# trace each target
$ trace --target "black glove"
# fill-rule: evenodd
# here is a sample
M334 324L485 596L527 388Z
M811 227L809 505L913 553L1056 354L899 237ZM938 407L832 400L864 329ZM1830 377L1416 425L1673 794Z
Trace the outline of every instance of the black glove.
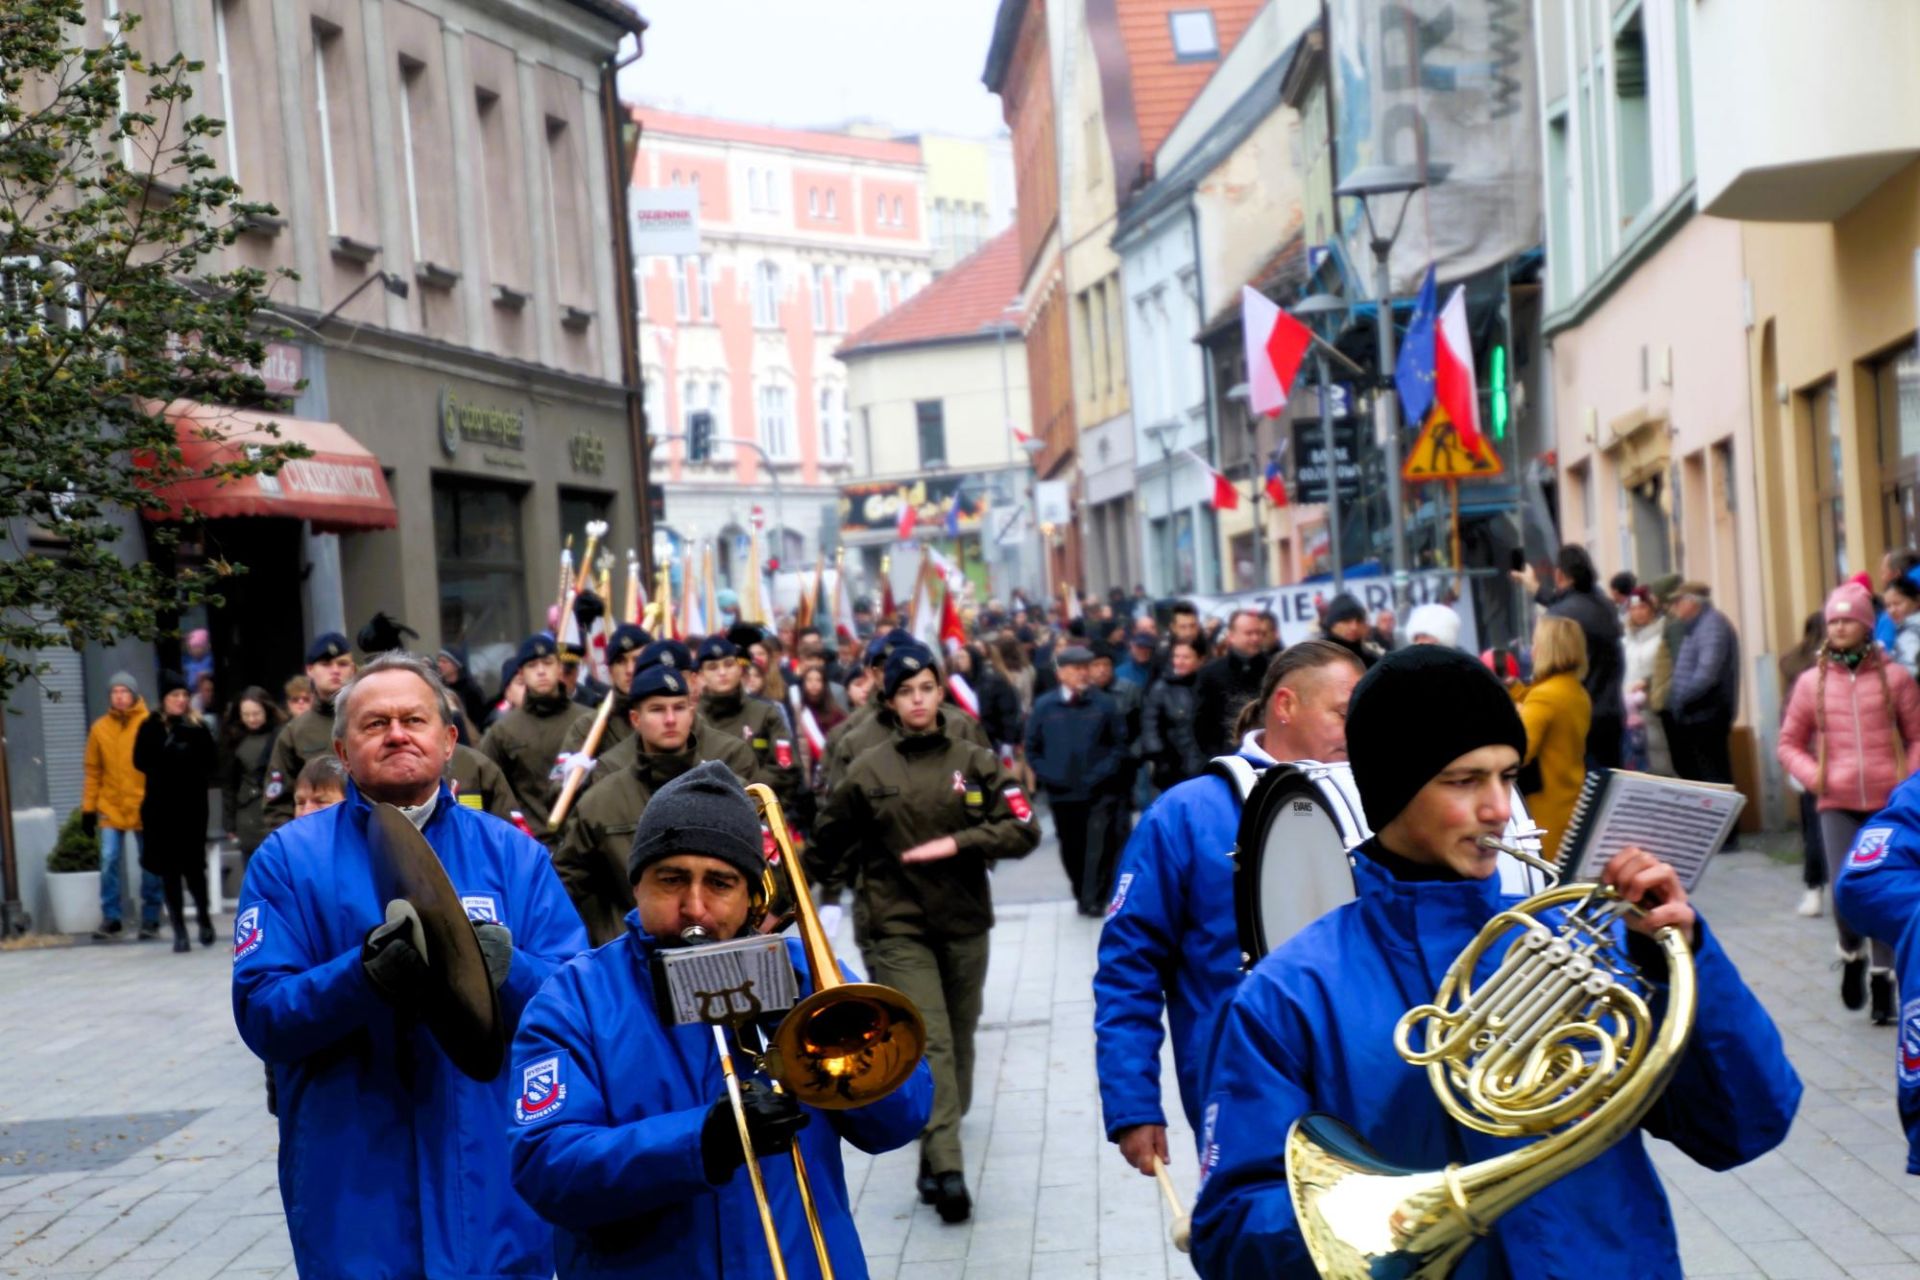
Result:
M572 611L583 636L589 633L594 623L606 614L606 605L596 593L590 590L579 592L574 601Z
M754 1079L741 1085L742 1102L754 1155L762 1157L789 1151L798 1133L810 1123L811 1115L789 1094L777 1093L768 1085ZM717 1184L727 1181L744 1162L736 1120L729 1100L723 1097L709 1109L701 1133L702 1156L708 1181Z
M98 824L98 814L93 811L83 811L81 815L81 829L86 836L91 837L96 836Z
M510 971L513 959L512 936L509 929L497 923L475 923L475 931L486 965L491 984L496 991L502 986Z
M363 944L361 962L369 980L385 999L397 1008L413 1012L424 1003L432 985L429 967L424 955L424 931L412 906L401 899L388 903L386 922L369 931Z

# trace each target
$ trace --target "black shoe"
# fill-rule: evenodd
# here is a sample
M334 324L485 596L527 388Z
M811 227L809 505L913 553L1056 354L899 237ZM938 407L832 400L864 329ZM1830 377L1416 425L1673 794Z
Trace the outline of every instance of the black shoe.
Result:
M191 943L185 931L175 933L172 950L176 953L187 953L191 951Z
M159 938L159 927L157 923L142 923L137 934L138 941L153 940Z
M1896 993L1893 973L1889 970L1880 969L1872 972L1870 978L1871 1006L1871 1020L1874 1025L1890 1025L1896 1020Z
M971 1200L961 1173L953 1172L937 1175L938 1188L934 1206L942 1221L951 1225L969 1220L971 1212Z
M92 932L91 937L93 941L109 941L118 938L123 932L122 922L118 920L106 920Z
M926 1160L922 1157L917 1182L917 1190L922 1203L930 1206L935 1204L939 1193L939 1180L932 1172Z
M212 923L204 917L199 921L198 930L199 943L203 947L212 947L215 940L215 933Z
M1863 956L1842 959L1841 1000L1848 1010L1858 1011L1866 1005L1867 959Z

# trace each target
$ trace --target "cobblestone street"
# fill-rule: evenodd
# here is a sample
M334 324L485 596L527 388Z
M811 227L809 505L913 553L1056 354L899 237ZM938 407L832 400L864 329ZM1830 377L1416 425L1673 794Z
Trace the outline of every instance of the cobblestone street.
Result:
M263 1109L261 1072L231 1026L224 947L176 958L159 943L28 950L0 955L4 1088L0 1090L0 1275L134 1280L293 1276L276 1181L274 1125ZM1101 1135L1092 1063L1090 978L1098 923L1074 914L1051 842L997 878L1000 912L981 1038L977 1100L964 1129L977 1215L969 1225L949 1228L912 1198L913 1151L871 1159L847 1152L859 1224L876 1280L1096 1276L1112 1280L1191 1275L1187 1260L1167 1243L1170 1219L1154 1183L1124 1167ZM1892 1096L1893 1032L1838 1007L1831 920L1796 918L1797 872L1756 852L1727 855L1709 874L1700 899L1719 934L1778 1021L1808 1093L1783 1149L1733 1174L1709 1174L1653 1143L1672 1194L1689 1276L1920 1277L1920 1179L1907 1177ZM1196 1175L1190 1134L1174 1134L1174 1180L1190 1198Z

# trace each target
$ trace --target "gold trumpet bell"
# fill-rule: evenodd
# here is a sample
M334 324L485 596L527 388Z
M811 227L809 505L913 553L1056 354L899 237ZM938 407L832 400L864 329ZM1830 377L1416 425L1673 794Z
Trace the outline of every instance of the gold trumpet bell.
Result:
M877 984L839 982L804 998L782 1021L763 1060L764 1069L802 1102L823 1110L860 1108L898 1089L913 1073L925 1052L925 1025L917 1010L897 990Z
M1325 1113L1309 1113L1293 1123L1284 1146L1289 1188L1301 1234L1319 1274L1326 1280L1425 1280L1446 1275L1477 1235L1458 1231L1458 1215L1468 1212L1466 1204L1457 1202L1454 1170L1418 1171L1404 1169L1383 1160L1352 1127Z

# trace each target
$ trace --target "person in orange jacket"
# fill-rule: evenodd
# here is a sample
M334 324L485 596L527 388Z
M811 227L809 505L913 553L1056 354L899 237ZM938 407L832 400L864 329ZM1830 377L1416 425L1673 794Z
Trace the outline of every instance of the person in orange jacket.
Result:
M98 834L101 848L101 924L91 935L97 941L111 940L122 933L121 862L123 852L130 850L136 864L140 860L141 807L145 793L145 776L133 764L133 747L139 728L149 714L134 676L122 670L110 676L109 710L91 725L85 749L82 825L88 834ZM142 867L140 873L141 917L138 936L144 941L157 937L162 895L162 880Z

